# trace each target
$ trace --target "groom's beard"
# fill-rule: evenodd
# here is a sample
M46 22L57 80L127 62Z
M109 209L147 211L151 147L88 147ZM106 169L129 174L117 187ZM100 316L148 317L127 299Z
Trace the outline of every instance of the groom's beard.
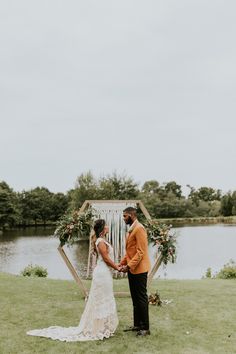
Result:
M130 227L133 223L132 218L130 216L127 221L127 223Z

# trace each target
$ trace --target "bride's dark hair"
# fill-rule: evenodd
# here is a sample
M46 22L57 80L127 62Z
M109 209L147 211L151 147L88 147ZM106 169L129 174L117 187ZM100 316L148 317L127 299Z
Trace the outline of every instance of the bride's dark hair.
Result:
M92 248L93 252L97 254L97 252L95 244L96 240L100 235L104 228L106 224L105 220L103 219L97 219L94 223L94 224L93 228L95 233L92 238Z
M96 237L98 238L103 230L105 226L105 220L103 219L97 219L94 224L94 229Z

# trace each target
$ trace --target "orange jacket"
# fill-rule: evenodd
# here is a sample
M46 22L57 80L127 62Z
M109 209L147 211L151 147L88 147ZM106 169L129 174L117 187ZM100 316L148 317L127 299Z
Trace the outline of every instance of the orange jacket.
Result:
M149 272L151 266L149 257L148 252L148 243L147 234L145 229L141 223L137 222L133 229L130 233L128 232L126 239L126 253L120 263L122 265L128 265L132 274L137 274L147 272Z

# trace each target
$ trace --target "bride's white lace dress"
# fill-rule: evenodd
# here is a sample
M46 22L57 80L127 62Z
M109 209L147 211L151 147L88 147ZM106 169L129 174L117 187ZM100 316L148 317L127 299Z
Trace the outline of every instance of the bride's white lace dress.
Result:
M118 320L113 290L113 286L112 269L104 262L97 247L98 253L98 257L97 264L93 272L93 277L88 299L78 327L67 327L53 326L48 328L31 330L27 332L28 335L44 337L50 338L56 340L71 342L76 341L101 340L109 337L113 335L118 325ZM113 249L109 243L102 238L98 238L96 241L96 248L99 242L104 241L108 246L108 250L110 258L113 259Z

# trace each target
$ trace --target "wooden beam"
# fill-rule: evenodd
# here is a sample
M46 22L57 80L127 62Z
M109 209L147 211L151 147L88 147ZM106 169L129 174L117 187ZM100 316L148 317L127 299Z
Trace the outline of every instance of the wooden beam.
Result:
M87 298L88 294L88 291L85 287L82 281L77 273L75 269L69 260L64 250L60 245L58 248L58 250L59 252L64 261L73 277L76 282L82 291L85 298Z
M79 210L79 214L80 214L85 211L85 209L89 206L89 202L87 199L83 204Z
M151 217L148 211L142 202L143 201L137 201L137 203L139 207L143 213L147 220L151 220Z
M159 255L156 260L151 270L148 275L147 285L147 289L149 287L153 278L161 264L163 259L163 256L161 255Z
M88 202L90 204L98 204L109 203L107 204L111 203L110 204L116 203L120 204L118 203L136 203L137 205L137 200L86 200L86 202Z

